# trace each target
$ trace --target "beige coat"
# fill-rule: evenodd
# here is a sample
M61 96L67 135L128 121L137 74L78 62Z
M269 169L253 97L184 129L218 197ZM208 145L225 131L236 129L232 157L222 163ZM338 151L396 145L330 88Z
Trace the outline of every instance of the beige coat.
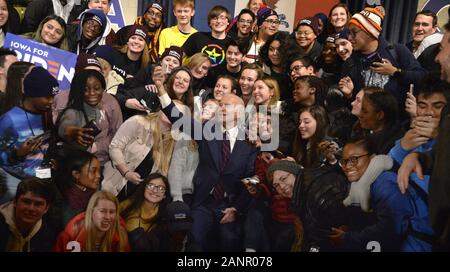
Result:
M109 152L111 161L105 164L104 174L104 178L102 182L102 189L111 192L117 196L127 182L115 166L119 164L127 164L129 171L134 171L144 159L153 146L152 133L150 126L150 122L146 120L144 116L136 115L125 121L114 136L109 147ZM154 164L152 171L153 173L157 170Z

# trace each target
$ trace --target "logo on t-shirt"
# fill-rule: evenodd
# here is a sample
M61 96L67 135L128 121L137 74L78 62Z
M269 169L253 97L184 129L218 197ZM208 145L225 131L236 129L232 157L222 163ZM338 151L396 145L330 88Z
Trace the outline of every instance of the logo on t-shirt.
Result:
M212 63L212 67L214 67L221 64L225 59L225 51L220 45L216 44L207 44L209 45L205 45L202 49L201 52L205 54L211 59Z

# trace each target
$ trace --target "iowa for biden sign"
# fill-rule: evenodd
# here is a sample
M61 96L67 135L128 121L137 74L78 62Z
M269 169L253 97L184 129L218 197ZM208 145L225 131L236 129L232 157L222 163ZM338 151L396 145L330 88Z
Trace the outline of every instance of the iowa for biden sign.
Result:
M73 78L75 71L75 66L77 58L77 55L60 49L48 46L44 44L15 35L8 33L5 38L4 47L12 49L16 51L19 60L32 63L38 66L41 66L47 70L56 78L59 83L60 90L66 90L70 89L70 84Z

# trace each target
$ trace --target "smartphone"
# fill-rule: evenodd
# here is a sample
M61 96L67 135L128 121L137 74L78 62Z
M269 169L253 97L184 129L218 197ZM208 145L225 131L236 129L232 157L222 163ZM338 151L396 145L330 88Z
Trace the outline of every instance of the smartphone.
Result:
M364 62L364 66L366 69L366 70L373 66L373 63L378 62L382 62L382 59L378 52L374 52L367 57Z
M46 143L50 140L51 136L51 131L47 131L43 133L38 135L33 136L32 139L33 141L42 140L42 143Z
M410 84L409 92L412 96L413 95L414 85L415 84Z
M93 130L88 132L88 134L94 137L96 137L101 131L98 127L96 122L94 121L96 120L92 120L88 122L83 128L92 128Z

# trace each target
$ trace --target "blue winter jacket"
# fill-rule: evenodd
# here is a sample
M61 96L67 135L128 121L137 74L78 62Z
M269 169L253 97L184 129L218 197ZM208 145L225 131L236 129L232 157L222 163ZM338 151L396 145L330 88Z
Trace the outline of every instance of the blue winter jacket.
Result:
M370 244L378 243L381 251L400 251L402 243L406 235L410 218L414 215L409 198L407 194L401 194L396 181L397 174L391 172L384 172L379 176L371 186L370 197L371 195L370 204L376 215L377 221L375 224L367 226L360 231L352 231L346 232L343 236L343 246L345 250L354 251L364 251L370 248Z
M427 203L412 186L410 186L407 193L413 210L413 215L410 219L410 226L412 230L432 237L434 233L429 222L428 211L428 205ZM396 163L400 165L408 154L412 152L422 153L431 150L436 141L433 139L424 144L419 146L412 150L406 150L402 148L399 140L393 148L389 151L389 156L393 158ZM408 235L402 245L402 251L413 252L431 252L432 246L429 242L419 239L413 235ZM414 172L410 177L410 182L416 184L428 195L428 190L430 177L429 175L425 175L423 180L420 180Z

